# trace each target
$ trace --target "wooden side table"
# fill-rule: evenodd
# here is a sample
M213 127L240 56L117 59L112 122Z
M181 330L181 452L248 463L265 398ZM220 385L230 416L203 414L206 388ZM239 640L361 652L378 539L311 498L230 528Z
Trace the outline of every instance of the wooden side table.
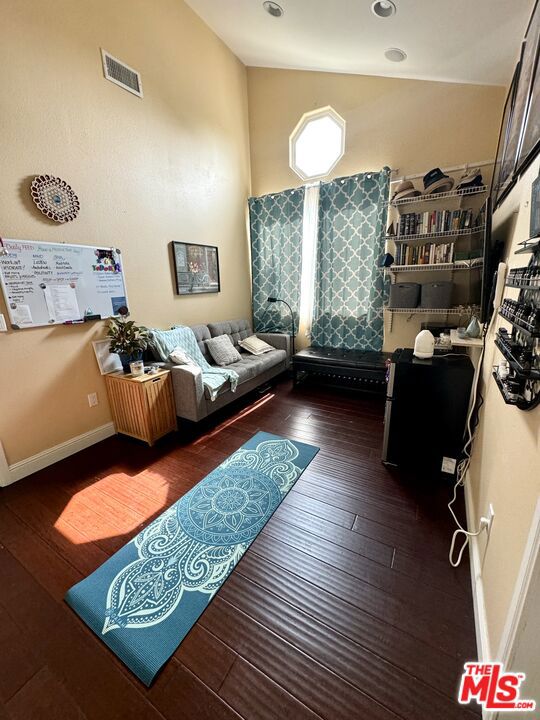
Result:
M152 446L156 440L177 428L177 421L171 379L169 370L159 370L156 374L140 376L126 375L123 371L107 374L105 378L111 409L116 431L142 440Z

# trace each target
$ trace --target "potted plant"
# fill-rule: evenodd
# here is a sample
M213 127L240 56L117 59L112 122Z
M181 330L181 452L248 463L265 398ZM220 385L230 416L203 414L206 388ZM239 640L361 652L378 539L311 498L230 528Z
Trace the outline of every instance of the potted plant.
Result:
M128 320L129 313L128 308L124 306L118 309L119 317L111 317L107 334L110 339L109 352L118 354L125 373L130 373L130 363L142 359L142 355L148 344L148 331L146 327L135 325L134 321Z

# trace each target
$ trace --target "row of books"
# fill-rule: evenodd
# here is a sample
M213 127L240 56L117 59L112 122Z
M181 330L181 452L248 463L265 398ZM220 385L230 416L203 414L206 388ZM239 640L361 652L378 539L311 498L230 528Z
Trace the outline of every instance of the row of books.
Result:
M413 247L408 245L400 244L396 245L396 257L393 265L418 265L450 263L454 261L454 243L436 244L430 243L420 246Z
M472 209L460 210L441 210L427 211L423 213L408 213L401 215L398 227L398 236L406 236L439 232L455 231L472 228L474 219L474 214Z

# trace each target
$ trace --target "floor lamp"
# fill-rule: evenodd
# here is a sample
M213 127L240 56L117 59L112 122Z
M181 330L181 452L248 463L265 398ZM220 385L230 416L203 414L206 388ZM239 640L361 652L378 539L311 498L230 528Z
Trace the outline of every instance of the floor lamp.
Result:
M292 341L292 355L295 356L295 326L294 315L291 306L285 301L281 299L274 297L268 297L267 300L270 303L282 302L287 306L290 312L291 317L292 333L291 337Z

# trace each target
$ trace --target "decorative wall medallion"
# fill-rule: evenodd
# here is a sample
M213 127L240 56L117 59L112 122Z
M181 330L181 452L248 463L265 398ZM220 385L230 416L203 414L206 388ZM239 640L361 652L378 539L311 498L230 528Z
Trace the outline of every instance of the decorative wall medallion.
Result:
M77 216L80 209L80 204L78 198L70 186L66 182L59 178L48 175L41 175L35 177L31 185L31 194L34 202L41 212L51 219L57 222L62 223L74 220Z

